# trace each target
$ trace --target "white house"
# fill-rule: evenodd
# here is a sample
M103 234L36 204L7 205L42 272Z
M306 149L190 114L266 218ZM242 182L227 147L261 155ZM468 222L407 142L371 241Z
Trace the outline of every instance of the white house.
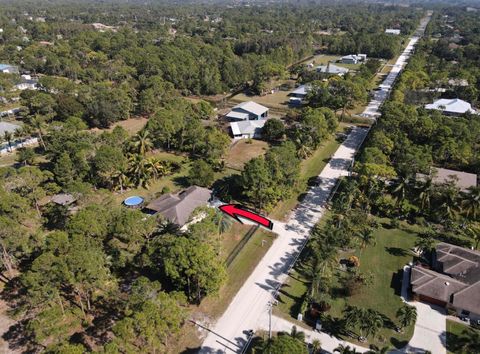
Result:
M389 28L385 30L386 35L387 34L400 35L401 32L400 29L393 29Z
M27 90L25 89L33 90L37 90L38 86L38 84L36 80L32 79L31 75L21 75L21 82L17 84L14 86L16 90Z
M230 123L231 131L234 139L238 139L261 138L261 132L267 120L263 119L261 120L250 120L234 122Z
M474 114L478 113L472 108L471 104L461 99L456 98L454 99L440 99L431 104L428 104L424 107L429 110L440 110L443 114L453 116L459 116L468 112Z
M356 64L358 63L358 59L356 55L346 55L348 56L343 56L340 60L341 63L346 64Z
M226 116L228 120L233 121L261 120L268 118L268 108L256 103L252 101L247 101L249 102L244 102L239 104L232 108L232 109Z
M324 73L326 74L342 76L349 72L349 69L342 67L329 63L326 65L317 66L316 70L320 73Z
M5 73L10 74L14 73L17 74L19 73L18 68L18 67L13 65L7 64L0 64L0 73Z

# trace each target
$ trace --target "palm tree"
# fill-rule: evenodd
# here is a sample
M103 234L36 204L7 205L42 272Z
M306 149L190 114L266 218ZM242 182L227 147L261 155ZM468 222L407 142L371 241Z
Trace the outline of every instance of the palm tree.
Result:
M462 211L466 218L470 218L475 221L479 215L480 217L480 187L469 187L467 192L462 194L462 198L461 205Z
M111 183L114 191L115 190L120 189L120 193L123 193L125 188L129 187L131 184L131 182L125 170L121 169L121 170L116 171L112 174L111 179Z
M356 349L351 347L347 345L340 344L339 346L335 348L333 352L335 353L344 354L355 354L357 353Z
M152 157L146 160L147 168L148 170L155 180L162 176L166 175L168 172L168 167L166 162L155 157Z
M403 201L406 198L410 182L409 178L403 176L399 176L399 177L396 181L394 187L392 191L392 195L395 197L397 206L399 206Z
M368 245L375 245L376 243L375 238L373 234L373 229L367 227L365 228L364 228L359 232L356 235L359 239L361 243L361 247L362 249L366 247Z
M233 223L231 218L222 212L221 212L217 209L215 209L214 221L217 226L218 224L218 233L221 234L225 233L228 229L229 230Z
M297 156L301 159L305 159L309 157L312 153L312 152L311 148L307 145L305 144L301 144L297 152Z
M475 249L478 249L480 242L480 225L477 223L469 223L463 231L464 235L468 237L469 237L473 240Z
M479 353L480 351L480 331L476 331L469 329L471 330L465 330L462 332L462 336L460 338L460 348L462 353Z
M368 309L365 317L362 322L364 324L364 328L363 328L366 332L366 334L367 338L369 334L371 334L375 337L376 333L378 333L378 330L384 326L384 320L382 315L377 311L370 309Z
M438 209L440 216L446 221L454 220L460 210L460 204L459 193L458 189L452 187L448 187L450 188L446 188L442 194L442 201Z
M427 254L431 253L434 249L435 245L435 240L432 235L432 233L425 233L418 238L415 243L415 246L418 251L423 254Z
M417 311L415 307L407 304L405 304L400 308L399 308L396 314L396 315L399 320L400 324L400 328L402 329L412 324L416 321L417 315Z
M312 353L315 354L319 353L321 349L321 341L317 339L313 339L311 345L312 343Z
M143 156L149 151L152 149L153 145L151 140L149 136L149 132L147 129L143 129L132 138L131 147L132 145L133 150Z
M39 115L35 115L35 116L29 118L29 123L32 128L36 130L39 140L39 141L43 149L46 150L46 146L43 136L44 138L43 129L44 123L44 119L43 117Z
M291 330L290 336L295 339L300 340L298 341L304 342L305 340L305 333L301 331L298 331L296 326L294 325Z
M347 328L352 329L354 328L360 323L361 317L360 309L355 306L352 306L348 305L343 312L344 316L345 323Z
M429 210L431 205L431 200L435 193L435 186L432 179L430 177L423 182L422 182L419 188L418 189L418 200L423 211L424 210Z
M129 168L128 173L135 186L142 186L148 189L149 184L151 177L151 172L148 167L147 159L146 159L141 155L132 155L129 160Z
M11 151L12 151L12 147L11 145L13 140L13 136L12 132L6 131L5 130L3 138L8 145L8 150Z

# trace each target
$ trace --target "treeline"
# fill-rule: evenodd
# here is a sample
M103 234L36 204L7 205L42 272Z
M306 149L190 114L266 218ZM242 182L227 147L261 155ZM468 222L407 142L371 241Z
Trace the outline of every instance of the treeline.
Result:
M35 167L23 167L16 172L5 177L6 170L1 170L4 176L1 186L0 225L2 253L0 263L3 279L9 282L2 293L21 319L7 334L12 342L21 340L25 349L34 351L39 350L49 353L67 352L80 353L87 351L115 353L132 352L164 352L187 318L189 302L197 303L205 296L217 292L226 278L225 266L218 259L222 252L218 235L224 224L221 217L212 209L200 211L207 217L193 226L187 232L181 232L172 224L161 222L154 217L146 218L142 212L123 208L109 203L87 205L75 214L56 214L57 219L63 218L61 229L51 226L49 231L38 227L47 212L42 209L37 213L32 205L34 199L39 196L31 180L39 174Z

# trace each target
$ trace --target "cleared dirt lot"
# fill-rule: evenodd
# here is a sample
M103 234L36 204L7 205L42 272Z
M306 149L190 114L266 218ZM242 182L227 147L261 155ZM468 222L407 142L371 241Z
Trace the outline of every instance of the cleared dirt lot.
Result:
M243 165L251 159L263 155L268 149L268 143L258 140L253 139L249 141L246 139L242 139L234 142L227 154L225 161L227 166L233 169L238 170L243 170Z

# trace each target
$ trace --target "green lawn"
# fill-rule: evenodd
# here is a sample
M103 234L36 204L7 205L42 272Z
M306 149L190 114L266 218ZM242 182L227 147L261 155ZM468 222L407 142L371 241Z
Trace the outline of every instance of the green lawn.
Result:
M450 320L447 319L446 327L447 331L446 339L447 351L449 353L461 353L460 344L461 338L465 336L464 331L473 332L478 330L473 329L467 325Z
M402 304L400 297L402 270L403 266L412 260L411 248L415 245L416 233L399 229L390 229L382 227L375 232L376 240L376 245L361 250L339 253L339 259L346 258L353 254L360 258L360 269L364 274L371 273L374 277L371 285L363 286L358 293L350 297L345 297L339 284L339 279L345 274L340 270L336 270L335 275L333 291L332 307L327 314L336 322L342 318L342 312L347 304L362 307L375 309L384 315L387 323L385 327L380 330L375 339L369 337L369 342L362 345L376 344L381 347L386 346L401 348L406 344L413 334L413 326L406 328L404 333L400 334L394 330L396 322L396 313ZM286 284L282 287L278 309L285 316L296 316L309 285L309 280L302 276L302 264L300 263ZM342 338L354 342L352 338Z

